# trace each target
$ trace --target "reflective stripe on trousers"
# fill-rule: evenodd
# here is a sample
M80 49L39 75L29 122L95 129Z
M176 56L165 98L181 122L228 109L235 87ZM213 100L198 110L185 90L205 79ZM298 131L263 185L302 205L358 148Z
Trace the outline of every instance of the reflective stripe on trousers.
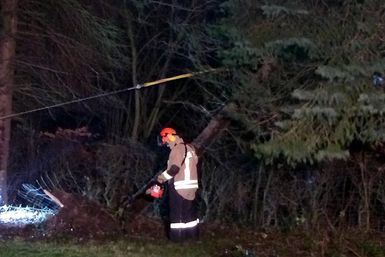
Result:
M170 228L172 229L176 229L191 228L197 226L199 223L199 219L196 219L196 220L186 223L170 223Z

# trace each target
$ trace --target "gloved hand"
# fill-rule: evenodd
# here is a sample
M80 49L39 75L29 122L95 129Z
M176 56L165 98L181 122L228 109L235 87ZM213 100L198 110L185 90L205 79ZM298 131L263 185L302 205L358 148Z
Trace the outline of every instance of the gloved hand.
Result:
M161 183L161 184L165 182L166 180L167 182L167 180L163 174L159 174L161 175L158 175L157 180L157 182Z

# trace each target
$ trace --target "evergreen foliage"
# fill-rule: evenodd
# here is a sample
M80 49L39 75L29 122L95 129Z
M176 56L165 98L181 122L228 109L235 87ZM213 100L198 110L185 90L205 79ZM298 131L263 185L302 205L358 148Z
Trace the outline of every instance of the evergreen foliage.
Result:
M373 46L381 40L376 36L381 33L377 25L372 22L374 17L379 17L380 12L375 9L379 1L367 1L361 4L347 3L343 6L333 7L327 15L323 6L313 6L309 3L302 2L297 4L296 8L275 0L269 5L265 5L258 1L253 4L249 3L248 17L252 19L248 22L244 18L239 18L239 7L227 3L233 7L232 25L236 26L249 46L242 48L248 52L252 52L254 56L242 54L236 47L225 53L233 60L238 56L242 56L243 63L255 63L248 71L243 68L242 73L236 71L239 89L233 96L240 106L240 112L236 115L245 126L255 133L254 141L250 144L257 157L264 159L269 163L279 159L293 165L300 162L312 163L326 159L348 158L351 145L357 142L369 145L374 145L382 141L383 120L382 109L384 103L380 101L384 92L372 88L370 76L375 70L384 70L383 61L380 54ZM268 79L261 80L261 73L270 57L271 62ZM362 101L369 95L381 96L378 100ZM364 12L372 14L369 19L359 18L358 14ZM255 15L253 10L263 10L262 16ZM257 117L263 117L271 122L265 122ZM256 33L245 33L247 28L248 32L253 31L253 25ZM345 17L336 14L345 11ZM372 40L364 39L370 33ZM345 24L344 29L338 24Z
M348 151L350 146L357 141L363 144L372 145L378 144L384 140L384 111L385 105L383 92L365 88L352 88L350 84L345 86L336 86L331 90L322 89L304 92L304 94L297 90L293 95L306 102L300 108L295 108L290 118L282 122L280 126L282 129L272 140L256 147L256 150L273 157L279 157L281 154L286 157L289 163L319 161L325 159L342 158L346 159L349 156Z

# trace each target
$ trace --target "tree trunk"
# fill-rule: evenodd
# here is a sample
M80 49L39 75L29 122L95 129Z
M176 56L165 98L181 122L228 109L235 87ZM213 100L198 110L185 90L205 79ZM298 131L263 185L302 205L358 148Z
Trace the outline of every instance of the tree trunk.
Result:
M17 0L2 0L1 7L2 29L2 33L0 41L0 117L11 114L12 110L12 92L14 81L14 68L13 63L15 56L15 36L17 29L17 19L16 14ZM2 119L0 122L0 205L3 205L7 203L7 171L9 150L10 130L10 119Z
M191 144L193 145L198 155L201 155L206 147L207 147L218 137L219 137L221 131L224 129L229 125L230 121L228 113L229 113L236 108L234 104L230 103L223 108L222 111L212 118L209 123L203 131L195 138Z

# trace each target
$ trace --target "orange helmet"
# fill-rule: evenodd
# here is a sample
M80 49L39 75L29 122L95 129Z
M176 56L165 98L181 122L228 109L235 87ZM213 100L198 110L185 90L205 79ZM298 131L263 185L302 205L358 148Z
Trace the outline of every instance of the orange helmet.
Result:
M164 144L166 143L167 135L176 135L176 133L175 129L167 127L165 128L163 128L160 133L160 135L162 139L162 143Z

